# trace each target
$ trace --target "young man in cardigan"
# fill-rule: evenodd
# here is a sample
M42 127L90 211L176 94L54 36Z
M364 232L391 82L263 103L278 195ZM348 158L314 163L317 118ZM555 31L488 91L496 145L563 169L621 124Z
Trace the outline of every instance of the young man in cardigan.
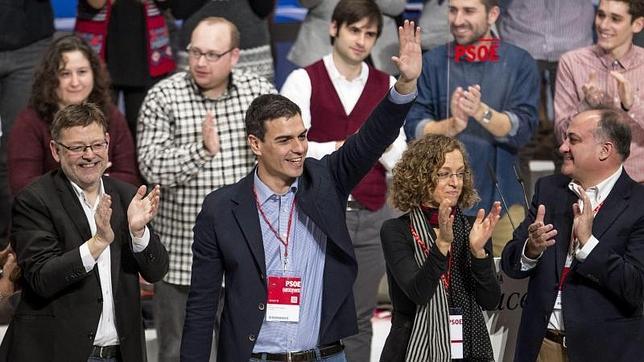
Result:
M381 32L382 18L380 10L374 2L366 0L352 1L339 1L334 11L329 31L333 45L332 52L310 66L296 70L289 75L281 90L281 94L289 98L301 108L304 125L308 128L309 156L319 159L341 147L347 137L356 132L367 119L369 115L395 82L393 77L374 68L365 62ZM358 334L344 340L348 361L369 361L372 331L371 317L376 304L377 291L385 269L379 235L382 222L390 217L391 210L386 206L386 172L392 168L406 147L405 134L401 132L394 143L365 177L353 190L347 206L346 219L359 267L357 279L354 285L354 291L359 330Z

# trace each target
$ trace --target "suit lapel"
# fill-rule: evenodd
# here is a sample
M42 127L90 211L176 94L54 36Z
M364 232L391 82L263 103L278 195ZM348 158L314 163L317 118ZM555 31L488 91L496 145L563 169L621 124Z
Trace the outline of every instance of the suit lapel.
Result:
M551 220L551 223L554 225L558 232L555 245L556 249L556 266L557 280L560 280L562 271L565 265L565 263L569 250L572 234L573 219L572 206L574 203L578 201L578 197L568 187L567 183L564 185L565 189L565 200L561 213L555 213L563 216L558 220Z
M233 204L232 211L239 228L242 232L257 265L263 275L266 275L266 267L263 242L259 221L259 217L253 192L254 182L254 170L243 179L239 185L238 192L234 194L231 200Z
M112 184L104 177L103 177L105 193L110 195L112 200L112 214L110 222L115 235L115 239L110 246L110 254L111 274L113 294L116 296L118 290L118 286L121 263L121 248L130 248L129 232L129 228L127 228L127 221L124 223L122 221L123 215L121 210L125 210L118 193L112 188ZM124 224L126 226L127 230L122 230ZM122 240L121 236L126 236L125 240Z
M630 183L633 182L624 170L615 184L613 188L597 213L593 221L593 235L599 240L603 235L625 209L628 205L624 201L630 197Z
M78 247L87 240L92 237L88 221L78 198L69 181L61 170L59 169L54 177L54 181L57 191L72 224L74 224L80 236L76 243Z

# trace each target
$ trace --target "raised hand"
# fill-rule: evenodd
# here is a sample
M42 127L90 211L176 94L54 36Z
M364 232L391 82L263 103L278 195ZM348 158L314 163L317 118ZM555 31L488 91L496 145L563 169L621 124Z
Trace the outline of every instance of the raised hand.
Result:
M209 111L207 114L206 118L202 123L202 130L203 142L206 149L210 155L214 155L218 153L220 149L220 141L217 128L216 121L211 112Z
M605 103L606 95L600 88L597 82L597 77L596 72L590 72L588 80L583 86L582 84L582 89L586 103L592 107L596 107L601 105Z
M451 213L452 209L450 206L451 201L449 199L445 199L439 204L438 214L439 228L437 232L437 238L436 243L438 247L442 254L447 255L454 238L453 233L453 225L454 217Z
M479 209L475 220L472 226L469 237L469 243L471 254L478 258L484 258L486 255L484 247L487 242L491 237L497 223L500 218L501 210L501 203L496 200L487 216L485 216L485 209Z
M138 188L138 189L128 207L127 213L129 229L132 234L137 237L142 237L143 235L145 226L153 219L157 212L160 198L160 186L158 185L154 187L150 193L145 197L147 187L143 185Z
M555 241L554 237L557 235L557 231L552 224L544 225L544 218L546 210L544 205L539 205L535 220L528 228L528 240L525 249L525 253L528 258L534 259L538 258L547 247L554 245Z
M400 44L398 56L393 56L392 60L399 70L400 76L396 85L396 90L402 94L408 94L415 91L416 83L417 78L420 76L422 68L421 34L421 27L416 27L414 21L405 20L403 25L398 28L399 36L399 40Z
M634 94L633 89L631 84L625 77L622 73L615 71L611 71L610 74L617 82L618 94L623 108L630 110L633 105L634 99Z
M582 247L592 235L592 228L594 217L590 200L583 190L579 193L583 202L584 207L582 211L578 202L573 204L573 227L574 235Z

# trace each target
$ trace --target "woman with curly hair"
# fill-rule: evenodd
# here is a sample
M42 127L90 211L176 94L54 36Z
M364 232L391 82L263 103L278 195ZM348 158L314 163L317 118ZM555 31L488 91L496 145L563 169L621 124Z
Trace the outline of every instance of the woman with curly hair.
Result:
M500 287L496 277L492 256L491 235L500 216L501 206L496 201L487 217L481 208L474 220L464 216L460 209L472 207L478 200L464 146L455 139L440 135L428 135L411 144L393 170L392 200L395 207L407 213L400 217L386 221L381 228L381 239L385 257L390 294L393 306L392 326L381 356L381 361L448 361L461 358L468 361L490 361L494 359L489 337L481 309L495 309L500 297ZM450 325L462 325L462 336L450 332ZM462 357L456 350L462 349Z
M45 54L40 65L35 74L29 105L17 117L8 141L8 158L9 178L11 190L14 195L37 177L59 166L50 153L50 126L56 112L67 105L88 102L96 104L109 120L108 129L108 155L111 167L106 170L111 176L138 186L140 182L133 140L124 117L111 101L109 78L98 57L84 41L73 35L61 37L52 43Z

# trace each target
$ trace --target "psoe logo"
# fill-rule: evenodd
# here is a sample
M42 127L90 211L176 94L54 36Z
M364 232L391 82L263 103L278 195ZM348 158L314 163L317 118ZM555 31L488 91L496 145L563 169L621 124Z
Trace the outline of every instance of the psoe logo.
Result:
M497 62L499 59L498 51L499 43L499 38L480 38L477 44L464 45L456 44L454 50L454 58L457 63L461 61L463 57L466 62L484 62L488 61L493 62Z

